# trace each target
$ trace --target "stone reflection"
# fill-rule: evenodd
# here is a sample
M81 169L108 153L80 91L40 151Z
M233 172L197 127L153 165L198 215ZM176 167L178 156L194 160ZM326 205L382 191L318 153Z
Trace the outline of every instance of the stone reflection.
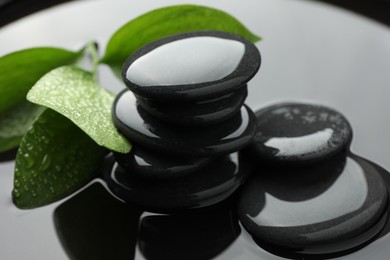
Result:
M216 256L225 250L238 237L241 232L236 215L232 209L219 207L218 209L196 211L184 214L176 215L155 215L142 218L139 233L139 243L140 251L146 259L210 259Z
M137 240L137 231L140 212L134 208L119 201L109 194L102 184L96 182L79 193L56 208L54 212L54 221L56 230L60 241L69 258L73 260L79 260L92 259L97 260L102 259L133 259L135 254L135 248Z

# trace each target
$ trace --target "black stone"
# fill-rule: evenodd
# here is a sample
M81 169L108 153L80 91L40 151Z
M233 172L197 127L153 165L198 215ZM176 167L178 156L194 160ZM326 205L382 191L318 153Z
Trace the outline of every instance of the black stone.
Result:
M278 168L270 166L265 167L258 166L242 190L238 204L238 211L241 222L257 243L264 248L282 255L323 255L345 252L369 243L383 228L387 218L387 189L380 174L379 166L352 154L346 157L344 153L340 153L327 161L299 168Z
M139 146L133 145L131 152L127 154L118 153L114 153L114 157L117 163L128 172L128 174L142 178L156 181L161 180L179 177L201 169L213 161L214 157L202 157L198 158L174 156L170 156L165 154L147 150Z
M193 209L211 206L223 201L233 194L244 181L252 169L252 161L239 157L238 152L233 154L216 159L212 163L198 171L181 177L160 182L153 182L134 177L112 160L109 160L105 167L104 174L104 178L110 190L121 199L129 204L138 206L148 211L162 213L176 212L188 209Z
M352 130L350 124L344 116L335 110L322 106L309 104L293 103L283 103L264 108L255 113L257 120L257 132L253 141L249 147L250 152L255 155L258 159L263 159L268 162L292 164L305 164L314 162L328 158L344 149L348 149L352 138Z
M251 141L255 133L256 129L255 117L253 113L245 104L238 113L228 120L211 126L199 127L180 127L167 123L156 118L145 111L142 107L138 105L135 97L130 91L126 90L117 95L113 108L113 120L115 125L123 135L127 137L131 142L136 143L152 150L185 156L194 157L199 157L212 156L222 154L227 154L240 149L248 145Z
M220 96L240 88L254 76L259 69L261 60L259 52L255 45L240 36L218 31L197 31L172 36L152 42L135 52L125 63L122 70L122 76L125 83L130 90L140 96L154 100L204 100Z
M173 124L191 126L198 126L209 125L221 122L228 119L237 113L243 105L247 95L247 86L243 86L237 90L226 94L220 97L208 100L202 101L172 102L160 102L147 99L138 96L137 98L139 105L149 113L160 119Z

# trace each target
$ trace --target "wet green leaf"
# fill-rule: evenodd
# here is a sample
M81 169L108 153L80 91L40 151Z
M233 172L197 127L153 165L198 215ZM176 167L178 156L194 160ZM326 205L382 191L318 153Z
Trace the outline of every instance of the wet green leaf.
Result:
M25 101L20 103L20 104L1 114L0 115L0 152L3 152L18 146L23 136L26 132L31 126L35 119L43 112L44 108L31 103L27 101Z
M33 87L27 95L27 99L32 102L52 109L65 116L71 120L87 134L98 144L111 150L126 153L130 151L131 146L124 137L119 134L112 121L111 112L112 106L114 99L114 95L101 87L96 82L92 74L79 68L72 66L65 66L56 69L43 76Z
M100 62L110 65L113 70L118 74L125 60L138 49L144 45L158 39L175 34L185 32L199 30L215 30L224 31L240 35L253 42L260 40L260 37L253 34L241 23L235 18L223 11L208 7L193 5L177 5L154 10L143 15L129 22L115 32L109 41L106 50L105 55Z
M82 52L73 52L56 48L32 48L8 54L0 58L0 152L2 152L17 147L23 135L42 110L37 106L27 102L26 97L28 91L40 77L51 70L57 67L75 62L80 56Z
M102 162L107 150L98 145L88 136L69 120L65 117L52 110L46 109L34 123L32 127L23 138L20 144L15 163L15 169L13 199L16 206L23 209L39 207L61 199L65 197L84 185L95 176L98 168Z

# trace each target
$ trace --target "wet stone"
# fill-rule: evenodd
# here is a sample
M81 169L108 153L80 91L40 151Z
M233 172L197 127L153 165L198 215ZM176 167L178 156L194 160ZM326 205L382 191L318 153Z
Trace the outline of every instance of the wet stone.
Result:
M117 95L113 109L113 120L115 125L121 133L134 143L139 144L149 149L182 156L195 157L204 157L230 153L241 149L250 143L256 131L256 126L254 114L245 104L238 113L228 120L222 122L211 126L199 127L181 127L170 124L160 120L146 112L138 103L133 93L126 90Z
M138 103L147 112L162 120L176 125L195 126L200 126L209 125L221 122L228 119L239 112L247 96L247 86L243 86L237 90L226 94L220 97L202 101L170 102L159 102L147 99L137 96Z
M322 160L332 156L344 149L348 149L352 138L352 130L350 125L346 118L338 112L330 108L318 105L295 103L283 103L264 108L255 113L257 120L257 132L253 141L249 147L249 151L259 159L263 159L269 162L292 164L306 164Z
M252 162L240 157L237 152L229 155L219 158L200 170L184 176L159 182L154 182L134 177L116 163L112 158L106 163L104 171L104 178L109 188L114 194L127 203L138 206L143 209L151 212L168 213L191 209L201 208L213 205L223 201L233 194L244 181L252 169Z
M137 176L144 179L159 181L174 178L180 177L199 170L211 163L215 159L212 157L202 157L198 158L174 156L170 156L163 153L148 150L139 146L133 145L131 152L127 154L118 153L114 153L114 157L117 163L132 176Z
M243 188L238 203L238 212L241 223L253 237L257 244L269 251L283 256L310 255L329 255L356 250L372 241L385 225L387 217L387 189L381 176L383 169L369 161L351 154L346 157L344 153L340 153L331 159L320 163L298 168L278 168L270 166L257 166L247 183ZM294 176L290 178L285 176Z
M122 76L125 83L130 90L140 96L153 100L204 100L217 97L242 87L255 75L259 68L261 60L259 52L255 45L240 36L218 31L197 31L172 36L150 43L134 53L123 65Z

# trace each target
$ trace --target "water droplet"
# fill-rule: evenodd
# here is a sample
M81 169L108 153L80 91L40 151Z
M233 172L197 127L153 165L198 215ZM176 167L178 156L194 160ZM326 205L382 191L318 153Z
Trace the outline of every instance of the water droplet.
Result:
M34 150L34 146L30 143L27 143L26 146L27 150L30 151Z
M45 154L42 160L41 166L41 170L44 171L45 171L50 167L51 163L51 156L49 154Z
M19 198L20 196L20 191L19 193L18 189L14 189L13 192L13 197L15 198Z
M23 188L25 191L29 191L29 187L26 185L24 185Z
M45 136L42 136L42 140L45 144L49 144L50 140L49 142L49 138L48 140Z
M33 167L35 163L35 160L31 157L29 153L25 153L23 156L24 160L24 164L26 165L24 165L26 169L29 169Z
M51 187L49 188L52 193L55 193L55 190L53 186L49 186Z
M14 183L15 188L16 187L20 187L20 184L18 180L15 180Z
M56 171L59 172L62 170L62 166L58 165L56 165L55 168Z

